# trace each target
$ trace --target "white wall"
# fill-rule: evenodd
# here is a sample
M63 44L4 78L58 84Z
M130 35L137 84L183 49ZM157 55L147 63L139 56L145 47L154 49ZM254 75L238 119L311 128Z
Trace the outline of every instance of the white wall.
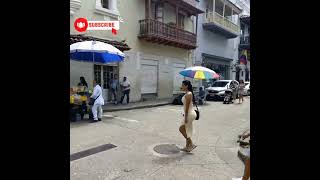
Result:
M80 81L80 77L83 76L88 84L88 85L90 89L93 85L92 86L93 76L93 65L92 63L82 62L71 60L70 61L70 87L77 86L77 85Z

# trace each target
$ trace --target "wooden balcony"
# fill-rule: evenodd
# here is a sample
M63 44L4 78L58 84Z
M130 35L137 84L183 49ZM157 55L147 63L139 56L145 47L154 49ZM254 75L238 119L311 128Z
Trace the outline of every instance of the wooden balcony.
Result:
M203 22L203 27L208 30L211 31L218 33L219 33L230 39L238 37L240 32L240 28L239 26L228 19L215 12L207 12L205 18L206 20L204 24Z
M140 25L140 32L138 36L141 39L154 43L166 45L190 50L191 49L195 49L196 47L196 34L186 31L175 26L170 25L151 19L145 19L139 21Z

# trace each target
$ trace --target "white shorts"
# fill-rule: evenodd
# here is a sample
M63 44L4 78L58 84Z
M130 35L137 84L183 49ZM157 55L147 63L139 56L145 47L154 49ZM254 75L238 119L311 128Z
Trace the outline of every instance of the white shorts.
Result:
M245 150L245 154L249 159L250 157L250 147L246 149Z

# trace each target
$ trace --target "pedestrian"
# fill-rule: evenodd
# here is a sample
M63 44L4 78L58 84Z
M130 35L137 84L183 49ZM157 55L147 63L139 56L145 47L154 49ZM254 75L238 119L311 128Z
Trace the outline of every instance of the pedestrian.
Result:
M184 120L183 118L182 124L179 129L179 130L186 140L186 146L181 150L185 151L190 152L198 146L194 145L191 139L191 137L193 134L193 121L196 119L197 115L193 107L193 104L195 104L195 98L193 93L193 89L190 81L186 80L182 82L182 85L181 90L185 92L185 94L182 98L184 114L183 113Z
M94 88L93 93L90 98L91 98L95 99L94 103L92 107L93 119L91 122L91 123L95 123L96 122L101 121L102 117L102 113L103 113L102 109L102 105L104 105L104 100L102 96L102 89L98 83L94 80L93 83Z
M80 83L79 81L78 86L83 86L87 88L88 88L88 85L84 77L82 75L80 78Z
M198 96L199 100L199 104L202 105L204 103L205 95L205 90L204 92L203 87L200 87L199 90L199 98Z
M122 82L121 83L122 91L121 104L123 104L124 97L126 96L127 97L126 100L127 98L127 103L128 105L130 98L129 100L130 88L130 83L127 79L127 77L124 77Z
M232 103L234 103L235 99L236 101L238 87L237 86L236 82L234 81L232 81L230 85L230 89L232 89Z
M88 97L88 85L84 77L82 75L80 78L80 82L78 84L78 90L77 92L79 95ZM79 105L79 111L81 118L81 120L84 119L85 112L86 114L87 112L87 108L86 101L81 101L83 102Z
M232 178L232 180L249 180L250 176L250 147L249 147L246 152L247 159L246 157L245 161L245 165L244 174L242 178ZM242 137L243 139L243 140L250 136L250 133L248 134L247 135Z
M240 80L239 87L239 104L240 104L241 99L243 103L244 100L243 96L244 92L245 84L243 80Z
M118 102L117 95L119 84L117 75L115 74L113 79L111 80L111 84L110 84L113 97L114 104L117 104Z

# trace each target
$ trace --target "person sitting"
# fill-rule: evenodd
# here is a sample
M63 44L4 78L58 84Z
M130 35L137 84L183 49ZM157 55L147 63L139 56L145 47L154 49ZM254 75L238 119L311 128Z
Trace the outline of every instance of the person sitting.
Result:
M199 93L198 97L199 99L199 103L200 105L204 104L205 94L205 90L204 92L203 87L200 87L199 89Z

